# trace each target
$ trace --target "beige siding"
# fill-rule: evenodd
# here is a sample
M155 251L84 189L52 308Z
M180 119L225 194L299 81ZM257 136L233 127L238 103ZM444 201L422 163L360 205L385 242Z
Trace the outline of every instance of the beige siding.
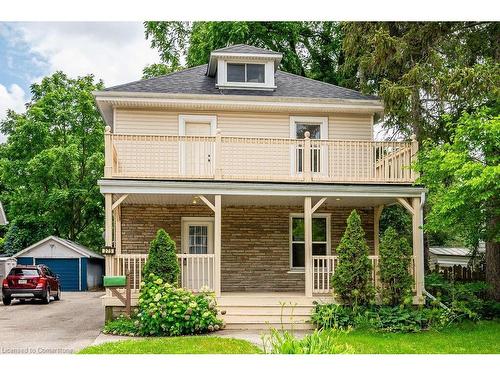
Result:
M329 116L329 139L339 139L362 140L372 140L373 138L372 116L367 114L345 113L335 113Z
M270 113L256 113L228 112L212 113L180 112L174 111L115 109L115 133L132 134L178 135L178 114L188 114L217 115L217 126L221 129L223 135L230 136L285 138L290 136L290 114ZM366 114L344 113L335 113L328 116L329 139L343 139L372 140L373 136L372 123L372 116ZM300 114L310 116L323 116L320 114Z

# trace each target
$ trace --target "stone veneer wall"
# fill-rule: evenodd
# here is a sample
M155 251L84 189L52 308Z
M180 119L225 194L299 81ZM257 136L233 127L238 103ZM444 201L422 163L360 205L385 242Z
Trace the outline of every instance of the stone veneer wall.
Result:
M222 218L222 250L221 267L222 291L304 291L304 273L289 273L289 213L302 213L303 207L271 206L233 206L223 207ZM122 253L147 253L150 242L159 228L164 228L177 244L177 251L181 253L181 218L212 216L212 211L203 204L182 206L140 205L122 205ZM353 208L337 207L318 208L317 213L331 213L331 247L333 253L345 229L346 219ZM373 253L373 208L356 208L361 216L368 243Z

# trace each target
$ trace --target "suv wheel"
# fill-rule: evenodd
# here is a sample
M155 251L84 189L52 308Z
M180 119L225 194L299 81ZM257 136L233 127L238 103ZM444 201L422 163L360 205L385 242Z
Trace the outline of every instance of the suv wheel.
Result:
M56 296L54 298L55 301L59 301L61 298L61 292L60 287L58 287Z
M43 303L45 304L49 304L50 302L50 288L47 287L46 292L43 298Z
M5 295L2 299L3 304L6 305L10 305L12 300L10 297L5 297Z

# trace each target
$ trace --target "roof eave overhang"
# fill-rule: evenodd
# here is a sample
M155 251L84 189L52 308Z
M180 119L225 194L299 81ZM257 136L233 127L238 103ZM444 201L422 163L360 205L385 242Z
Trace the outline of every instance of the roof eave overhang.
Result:
M183 94L149 93L105 91L93 92L98 107L107 124L112 126L113 108L121 107L138 108L158 108L182 110L224 110L237 111L241 110L275 112L349 112L377 114L383 114L383 103L379 100L371 100L315 98L287 97L273 97L230 95Z

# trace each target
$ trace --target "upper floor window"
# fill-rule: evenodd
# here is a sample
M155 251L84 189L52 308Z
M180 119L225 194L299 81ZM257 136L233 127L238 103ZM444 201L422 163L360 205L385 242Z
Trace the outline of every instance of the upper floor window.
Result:
M265 81L265 64L249 64L227 63L227 82L241 82L264 83Z

